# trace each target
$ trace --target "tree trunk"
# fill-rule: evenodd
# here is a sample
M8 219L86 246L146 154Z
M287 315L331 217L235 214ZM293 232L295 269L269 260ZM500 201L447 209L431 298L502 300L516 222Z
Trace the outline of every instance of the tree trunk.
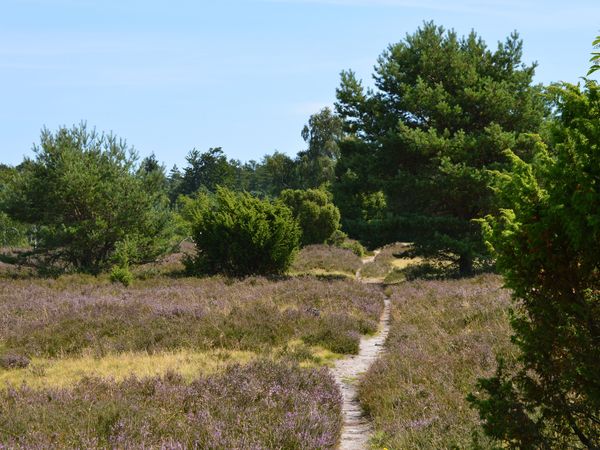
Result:
M464 255L460 255L459 264L459 273L461 277L466 277L472 275L473 271L473 259L471 255L462 254Z

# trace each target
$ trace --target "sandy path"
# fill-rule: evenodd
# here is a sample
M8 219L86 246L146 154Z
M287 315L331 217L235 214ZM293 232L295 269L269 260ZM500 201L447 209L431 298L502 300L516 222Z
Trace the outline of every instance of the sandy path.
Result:
M379 330L375 335L361 338L359 351L359 355L354 355L338 360L332 370L335 380L340 386L343 397L343 404L342 409L344 417L344 422L339 449L344 450L366 449L372 430L370 421L364 415L357 397L358 378L360 374L364 373L377 358L381 352L389 331L390 311L390 300L385 298L384 310L380 319ZM363 263L372 262L374 257L363 259ZM369 280L361 280L359 270L356 278L364 282L373 282Z

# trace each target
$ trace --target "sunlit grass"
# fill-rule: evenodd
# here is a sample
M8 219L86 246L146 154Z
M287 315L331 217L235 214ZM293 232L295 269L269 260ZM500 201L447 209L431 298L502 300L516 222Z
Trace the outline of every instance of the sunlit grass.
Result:
M401 270L406 268L412 265L421 263L424 261L423 258L417 257L413 258L396 258L392 260L391 259L390 265L395 269Z
M410 248L410 243L397 243L390 244L382 248L380 252L375 256L374 260L365 264L361 271L361 277L365 280L373 280L388 284L392 284L404 281L405 277L403 271L409 267L421 264L424 260L419 257L410 258L400 257L401 255L406 253Z
M274 359L285 357L298 360L301 367L312 368L330 366L343 355L331 351L321 346L308 346L300 340L292 340L285 346L272 349L268 354L246 351L228 350L196 351L185 349L150 354L146 352L129 352L98 357L91 355L63 358L33 358L27 368L0 369L0 389L10 386L14 387L25 384L32 388L53 387L67 387L75 384L85 377L94 377L109 378L119 381L133 375L139 378L161 376L169 372L174 372L182 376L184 380L190 381L199 376L213 374L234 363L245 364L259 357L269 356Z
M72 358L33 358L27 368L4 370L0 369L0 387L13 386L24 384L34 388L49 387L66 387L74 384L83 378L93 376L104 378L112 378L119 381L133 375L141 378L162 375L168 372L176 372L189 381L200 375L212 374L232 363L247 363L257 356L254 352L244 351L219 350L213 351L196 351L181 349L181 350L151 354L144 352L131 352L109 355L99 358L88 355Z

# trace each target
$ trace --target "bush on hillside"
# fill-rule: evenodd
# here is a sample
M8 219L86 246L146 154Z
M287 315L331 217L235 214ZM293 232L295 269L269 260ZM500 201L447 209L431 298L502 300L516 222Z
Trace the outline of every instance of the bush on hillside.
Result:
M288 269L299 246L301 231L290 210L281 203L257 198L247 193L238 193L220 187L214 195L199 196L197 200L199 207L192 216L192 237L198 249L198 255L187 263L188 269L194 273L224 273L228 275L241 276L253 274L280 274Z
M331 201L326 191L316 189L298 190L286 189L280 193L279 201L291 209L294 216L298 221L302 230L302 245L317 244L323 244L334 232L340 228L340 213L338 209Z
M361 257L365 256L367 252L366 248L358 241L353 239L350 239L346 233L339 229L336 229L330 236L325 243L343 249L351 250L356 256Z

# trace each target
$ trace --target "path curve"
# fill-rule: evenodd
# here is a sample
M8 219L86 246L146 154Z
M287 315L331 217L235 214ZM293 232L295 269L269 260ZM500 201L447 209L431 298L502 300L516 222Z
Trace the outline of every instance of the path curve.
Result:
M384 309L380 318L378 333L374 335L361 337L358 355L352 355L337 361L331 371L342 392L343 400L342 410L344 419L343 427L339 446L341 450L360 450L368 448L368 441L372 433L372 427L370 422L364 414L358 399L358 377L368 369L382 351L389 331L390 321L390 300L386 298L384 302ZM372 280L361 280L359 268L355 277L360 281L371 284L377 284ZM372 262L375 256L363 259L363 263Z

